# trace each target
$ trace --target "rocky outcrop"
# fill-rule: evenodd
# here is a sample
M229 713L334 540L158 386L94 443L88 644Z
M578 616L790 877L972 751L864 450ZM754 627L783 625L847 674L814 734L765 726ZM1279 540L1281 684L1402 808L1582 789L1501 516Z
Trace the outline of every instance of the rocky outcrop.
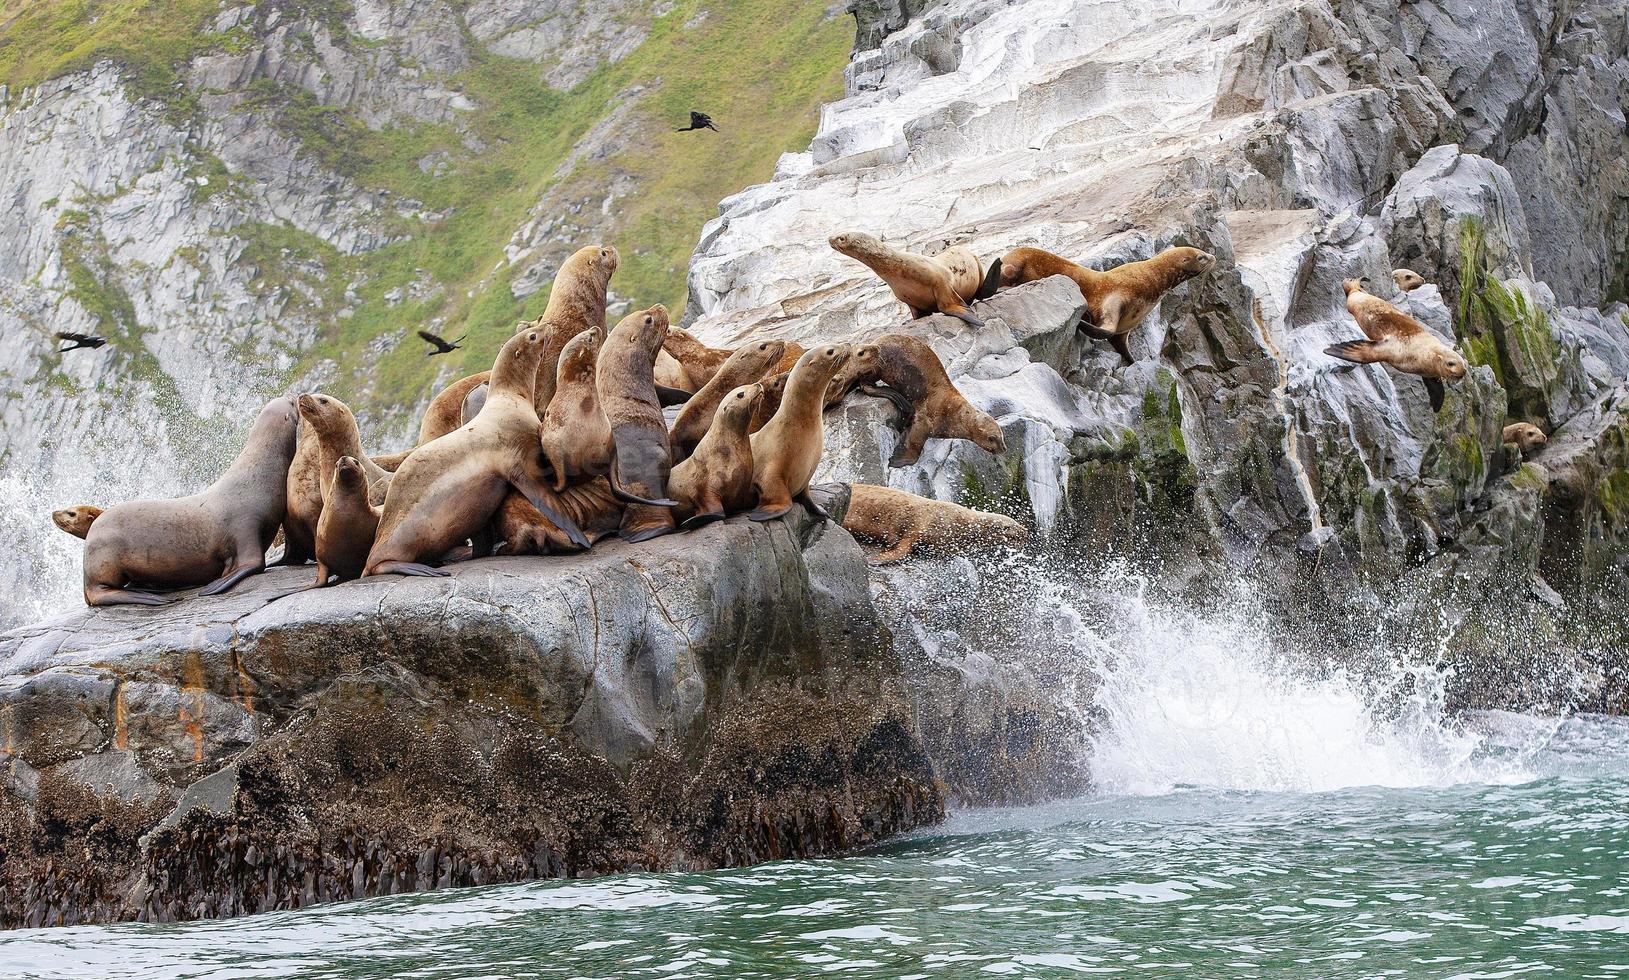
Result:
M539 877L581 876L631 869L707 868L844 850L940 819L944 792L925 750L909 685L869 599L860 549L836 524L816 523L799 513L788 521L757 524L739 519L639 546L610 543L580 557L487 559L459 566L451 579L376 579L265 602L309 577L309 570L275 570L216 600L190 599L157 610L91 610L0 637L0 924L33 926L128 918L166 920L246 913L336 899Z
M1545 453L1519 468L1499 443L1504 423L1525 418L1559 434L1585 431L1586 458L1613 457L1612 392L1629 377L1621 279L1629 237L1629 135L1622 110L1629 80L1629 25L1620 4L1281 2L1216 7L1203 16L1158 0L1109 6L965 1L934 4L859 52L847 72L847 98L829 108L807 153L783 157L775 180L730 198L704 235L690 270L692 328L716 344L759 333L855 340L890 329L906 312L871 274L826 247L829 234L855 228L919 252L965 244L987 260L1017 245L1039 245L1099 268L1185 243L1216 252L1219 270L1173 291L1132 341L1137 363L1124 369L1098 345L1061 345L1050 361L954 324L923 321L959 387L1001 421L1011 449L999 468L933 443L919 466L886 473L889 484L968 502L984 502L993 480L1058 547L1088 536L1140 561L1156 552L1155 572L1180 590L1247 576L1286 617L1319 624L1318 642L1362 644L1388 616L1406 639L1420 611L1456 582L1500 580L1506 619L1566 649L1616 650L1626 625L1621 615L1597 616L1621 575L1600 556L1624 553L1615 529L1545 467ZM1476 365L1436 414L1415 378L1330 360L1322 348L1358 334L1342 303L1341 279L1363 275ZM878 404L831 427L834 441L862 442L887 410ZM1142 510L1177 529L1154 549L1117 517ZM1404 296L1389 287L1394 267L1413 266L1433 284ZM1562 623L1593 623L1619 639L1575 643ZM882 478L870 448L835 467ZM1610 466L1582 480L1592 501L1612 478ZM1577 524L1596 545L1576 549Z

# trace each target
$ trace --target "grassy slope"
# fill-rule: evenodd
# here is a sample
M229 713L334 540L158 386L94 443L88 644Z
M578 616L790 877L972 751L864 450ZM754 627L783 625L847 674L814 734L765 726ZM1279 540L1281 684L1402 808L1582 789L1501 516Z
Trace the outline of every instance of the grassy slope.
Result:
M251 243L245 255L274 289L283 268L315 261L327 270L325 293L355 281L362 304L353 317L328 323L316 346L302 354L307 368L329 359L341 367L330 387L337 394L380 409L418 399L447 358L427 359L412 330L432 318L443 318L448 334L470 333L462 368L483 370L516 319L540 312L547 290L517 302L508 288L518 268L501 267L504 247L541 196L563 178L573 192L602 197L614 172L635 178L636 192L616 202L612 242L624 256L612 289L642 305L663 301L677 312L685 300L684 271L700 229L724 196L769 177L778 154L807 145L822 103L838 96L852 32L845 20L826 17L824 6L788 0L679 0L636 52L616 65L604 66L568 93L544 86L540 66L481 53L466 72L446 81L480 106L463 123L485 145L472 152L452 126L411 125L370 132L345 111L317 105L307 94L262 83L258 101L269 122L299 135L315 158L360 183L417 200L445 218L429 224L402 218L397 231L411 238L367 255L347 259L312 237L264 224L241 229ZM219 8L214 0L17 0L0 7L0 79L17 89L110 56L126 65L139 91L186 111L191 100L177 86L176 62L233 39L198 34ZM586 161L565 177L556 173L576 142L638 85L645 88L633 111L635 140L607 160ZM443 289L435 296L390 307L383 295L419 277L419 269ZM712 112L723 132L673 133L692 107ZM405 334L410 341L378 357L365 355L370 340ZM417 162L432 152L447 155L439 176L424 173ZM702 9L708 15L689 31L682 26Z

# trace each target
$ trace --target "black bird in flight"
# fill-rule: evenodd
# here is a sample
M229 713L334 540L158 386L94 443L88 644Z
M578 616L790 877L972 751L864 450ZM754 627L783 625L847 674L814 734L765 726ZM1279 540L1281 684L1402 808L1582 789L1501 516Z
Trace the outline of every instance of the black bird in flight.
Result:
M676 132L686 132L706 128L718 133L718 130L709 115L700 112L690 111L690 126L678 128Z
M417 331L418 336L436 348L426 353L428 357L449 353L460 348L460 343L467 335L462 335L450 343L434 333L423 330Z
M58 340L67 342L69 346L61 348L57 352L62 353L81 348L88 348L92 349L104 346L107 342L106 338L71 332L57 332L54 337Z

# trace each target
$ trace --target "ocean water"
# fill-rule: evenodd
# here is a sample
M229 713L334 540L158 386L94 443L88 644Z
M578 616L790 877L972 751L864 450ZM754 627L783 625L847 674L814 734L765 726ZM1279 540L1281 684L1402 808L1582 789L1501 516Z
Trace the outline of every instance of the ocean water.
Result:
M1023 808L957 810L946 823L860 854L726 871L507 885L381 899L231 920L171 925L128 924L0 934L0 976L192 978L514 977L623 978L1118 976L1231 977L1629 977L1629 718L1445 712L1441 673L1430 650L1379 656L1361 670L1277 648L1245 605L1235 616L1161 608L1143 599L1132 579L1090 595L1041 575L1024 583L969 566L922 577L896 606L934 656L981 643L954 617L942 583L977 592L988 577L1028 616L1017 642L991 654L1033 653L1062 678L1071 664L1093 680L1067 709L1092 719L1094 734L1080 755L1095 788L1082 798Z

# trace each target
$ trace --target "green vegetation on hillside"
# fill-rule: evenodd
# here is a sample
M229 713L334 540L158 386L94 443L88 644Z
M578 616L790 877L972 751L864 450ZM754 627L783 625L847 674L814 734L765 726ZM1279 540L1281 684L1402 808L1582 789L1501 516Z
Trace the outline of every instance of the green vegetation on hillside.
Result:
M460 368L483 370L515 321L541 312L548 290L516 301L510 284L534 259L508 266L503 249L530 218L561 218L561 246L577 247L570 215L530 214L543 196L612 215L610 240L623 256L611 289L641 306L662 301L677 313L685 302L685 268L701 229L725 196L770 177L778 154L808 145L822 103L838 97L853 30L824 6L780 0L681 0L653 23L644 44L620 63L602 66L569 92L546 86L541 65L492 55L466 37L473 56L469 69L436 84L461 93L477 106L450 124L407 124L371 131L352 113L265 78L248 91L251 111L301 141L312 163L399 200L420 201L428 219L382 212L378 220L399 240L367 255L346 256L313 238L276 225L254 224L237 229L247 245L238 261L254 264L259 284L276 289L288 275L300 276L306 312L336 311L348 287L361 301L351 317L330 316L316 345L302 354L305 369L330 359L341 367L334 391L376 409L416 401L448 358L427 359L416 340L375 356L368 345L383 335L406 336L433 319L448 336L469 333ZM10 0L0 7L0 79L17 89L108 57L122 63L134 89L184 115L198 110L180 81L185 60L207 50L239 50L248 42L241 28L224 35L204 33L220 8L216 0ZM609 152L586 154L562 174L575 146L613 111L626 117ZM283 7L315 12L340 43L367 46L361 38L346 38L333 0L290 1ZM209 181L193 193L198 198L237 191L219 162L208 156L196 170ZM722 132L674 133L693 107L712 113ZM385 296L411 283L426 288L392 306ZM327 273L312 282L313 262Z

